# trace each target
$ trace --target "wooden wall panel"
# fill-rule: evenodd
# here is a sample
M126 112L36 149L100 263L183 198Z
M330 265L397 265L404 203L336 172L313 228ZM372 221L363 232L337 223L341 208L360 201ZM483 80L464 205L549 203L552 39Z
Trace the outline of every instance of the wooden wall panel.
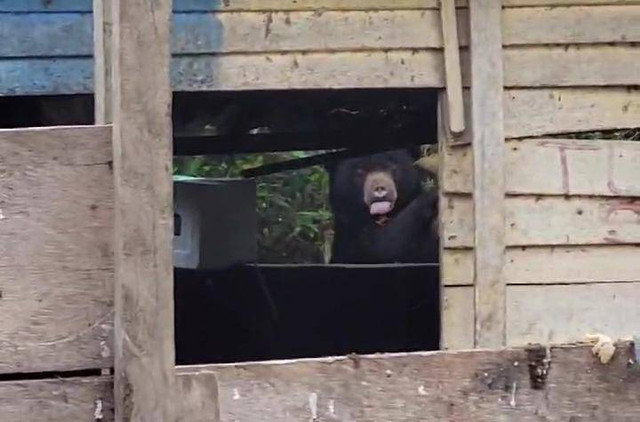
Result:
M108 367L114 365L111 340L113 317L113 185L111 141L110 127L62 127L18 130L0 130L1 157L0 164L0 373L48 371Z
M545 358L545 349L529 352L525 349L511 349L492 351L440 352L301 360L250 364L201 366L199 370L215 373L219 385L220 416L222 421L327 420L355 421L460 420L486 421L505 420L567 420L580 417L591 421L634 420L640 413L640 397L637 393L640 381L626 363L631 353L630 344L620 344L614 360L603 366L591 353L590 347L550 348L549 355L551 368L539 389L534 388L530 379L530 363L535 367L536 352ZM184 377L193 377L198 367L177 368Z
M76 378L24 381L18 381L0 382L0 412L3 422L45 421L50 422L85 421L114 422L113 395L113 383L111 377L95 377L93 378Z
M505 145L506 167L506 190L507 194L611 196L640 196L640 186L637 182L640 178L640 143L632 141L588 140L550 139L527 139L507 141ZM441 180L441 186L444 191L450 193L472 193L472 177L471 148L466 146L444 149L443 163L447 172Z

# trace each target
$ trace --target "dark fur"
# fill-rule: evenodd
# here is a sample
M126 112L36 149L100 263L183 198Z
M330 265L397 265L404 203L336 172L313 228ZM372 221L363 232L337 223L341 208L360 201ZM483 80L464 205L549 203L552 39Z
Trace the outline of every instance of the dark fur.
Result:
M437 213L437 193L424 191L421 185L420 171L413 165L415 159L407 150L397 150L345 160L329 168L330 180L330 201L334 217L334 236L331 263L371 264L376 263L438 263L438 240L436 235L435 224ZM368 173L382 171L392 176L397 194L397 201L385 224L378 224L369 212L368 206L365 202L364 179Z

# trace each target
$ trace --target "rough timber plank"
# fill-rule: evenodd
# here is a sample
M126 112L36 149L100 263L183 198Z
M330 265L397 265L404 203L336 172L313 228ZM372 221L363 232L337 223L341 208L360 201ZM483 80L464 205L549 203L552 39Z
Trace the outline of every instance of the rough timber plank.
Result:
M636 85L640 84L640 48L633 46L610 46L579 46L527 47L523 48L509 47L504 50L504 87L551 87L574 86L615 86ZM544 67L539 65L545 63Z
M619 6L575 7L549 7L504 9L502 19L503 45L571 44L606 43L618 42L623 43L640 42L640 6Z
M640 282L634 283L620 283L538 286L527 285L519 286L509 286L507 290L508 316L507 328L508 344L514 346L525 345L531 342L536 342L556 344L583 340L586 333L605 333L614 339L629 337L637 333L637 322L640 317Z
M547 89L515 89L505 90L504 107L505 136L509 138L539 136L551 134L638 127L640 120L640 90L631 88L610 88L569 88Z
M94 39L93 47L94 55L94 79L95 83L94 90L94 110L96 124L108 124L112 122L112 62L111 57L112 35L112 10L110 1L97 0L93 0L94 10L93 16L94 20L94 29L93 33Z
M596 245L591 246L512 247L506 249L504 274L507 284L539 284L629 282L640 281L640 245ZM445 286L461 286L473 284L473 251L469 249L447 249L441 266L442 281Z
M113 209L111 131L109 127L59 127L34 129L0 130L1 155L0 160L0 373L51 371L111 367L113 360L111 341L113 298L113 262L112 257Z
M474 170L473 205L475 268L475 346L483 348L503 346L505 341L505 284L502 276L505 238L504 176L503 86L501 22L502 0L487 0L482 2L471 2L469 6L471 73L471 94L473 165Z
M445 286L443 295L442 314L442 322L441 339L442 349L447 350L466 350L474 348L474 291L473 287L463 286ZM473 263L473 251L469 251L472 265Z
M640 226L638 222L638 210L640 206L640 199L596 197L526 196L506 197L505 204L505 240L507 246L580 245L633 244L640 243ZM473 246L473 224L469 222L472 215L473 204L470 197L461 195L447 198L448 211L442 222L444 233L443 240L445 248L464 248Z
M444 47L444 59L446 84L447 104L447 114L449 118L449 128L452 133L459 134L465 130L465 125L464 108L461 73L461 63L459 53L459 46L458 27L468 27L464 24L458 25L456 17L456 12L454 0L443 0L441 3L441 19L442 35Z
M395 422L419 420L495 421L500 420L534 421L541 420L584 420L595 421L636 420L640 414L640 396L636 393L640 385L637 369L626 365L631 352L629 343L622 343L616 352L616 357L607 365L602 365L591 353L589 346L550 348L550 368L542 388L534 389L530 380L529 363L536 365L536 354L523 349L491 351L439 352L321 359L235 365L205 366L200 369L215 371L219 383L221 420L261 422L280 420L294 421L307 420L377 421Z
M52 422L81 421L91 421L110 422L114 421L113 406L113 385L111 377L96 377L94 378L75 378L44 380L0 382L0 412L3 422L45 421Z
M174 311L172 250L173 218L171 95L169 76L170 57L169 46L171 0L155 0L151 2L133 2L125 0L114 0L113 9L113 134L115 193L115 388L116 420L137 422L176 421L175 380Z
M242 90L257 89L293 89L365 87L444 87L444 72L442 51L419 51L395 50L387 52L298 53L257 55L247 54L224 56L184 56L175 58L172 67L173 88L178 91Z
M506 194L577 195L619 196L640 196L640 187L637 182L640 178L640 142L630 141L552 139L523 139L507 141L505 145L506 175ZM440 179L443 191L450 193L472 193L472 152L469 146L443 149L444 176Z

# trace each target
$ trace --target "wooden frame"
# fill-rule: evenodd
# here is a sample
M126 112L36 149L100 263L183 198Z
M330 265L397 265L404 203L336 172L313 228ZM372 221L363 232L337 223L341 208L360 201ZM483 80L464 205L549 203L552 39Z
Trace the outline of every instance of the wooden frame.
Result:
M151 2L136 2L117 0L113 2L113 132L115 196L115 240L114 244L115 278L115 421L176 421L173 277L172 250L173 225L172 134L170 113L171 93L169 82L169 41L171 0L155 0Z

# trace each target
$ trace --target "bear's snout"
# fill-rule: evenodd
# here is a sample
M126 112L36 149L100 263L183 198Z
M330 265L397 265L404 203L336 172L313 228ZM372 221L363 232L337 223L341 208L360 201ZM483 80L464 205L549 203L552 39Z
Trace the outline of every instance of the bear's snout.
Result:
M397 197L396 185L392 176L386 172L371 172L365 179L363 189L364 202L369 209L372 215L388 214L394 207Z

